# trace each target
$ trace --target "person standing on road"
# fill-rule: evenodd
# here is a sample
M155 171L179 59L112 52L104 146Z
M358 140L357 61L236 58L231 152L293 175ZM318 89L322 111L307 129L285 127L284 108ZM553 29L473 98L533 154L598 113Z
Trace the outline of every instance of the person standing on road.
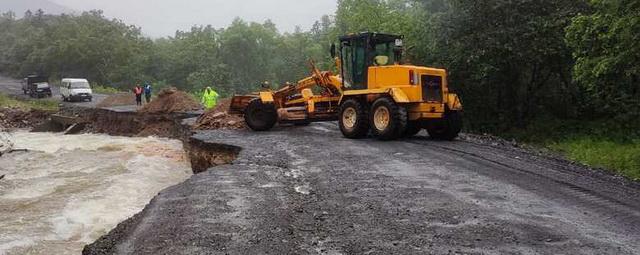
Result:
M148 82L145 84L144 91L146 102L147 104L150 103L151 100L152 90L151 86Z
M217 100L219 96L219 94L214 90L211 87L207 87L204 92L203 96L202 97L202 103L204 106L206 110L211 109L217 105Z
M135 89L134 87L134 92L136 99L136 104L137 106L141 106L142 104L142 97L143 89L139 86L141 85L136 85Z

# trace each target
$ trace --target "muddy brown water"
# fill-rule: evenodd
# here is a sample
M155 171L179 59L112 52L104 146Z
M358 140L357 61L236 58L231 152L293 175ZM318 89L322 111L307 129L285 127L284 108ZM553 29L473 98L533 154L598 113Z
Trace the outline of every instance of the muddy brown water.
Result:
M181 141L154 137L140 138L118 137L90 134L68 136L52 133L15 132L3 134L14 144L14 149L26 149L30 151L7 154L0 157L0 175L6 175L0 182L0 254L79 254L85 244L92 242L112 229L120 222L139 212L157 193L167 187L183 182L193 173Z

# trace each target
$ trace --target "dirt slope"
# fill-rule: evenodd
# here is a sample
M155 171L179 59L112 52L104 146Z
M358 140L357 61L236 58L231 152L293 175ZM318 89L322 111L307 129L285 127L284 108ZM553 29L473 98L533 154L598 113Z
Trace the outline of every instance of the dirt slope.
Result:
M230 107L231 101L230 99L222 99L215 108L207 111L201 116L199 117L193 129L200 130L230 129L245 129L245 121L241 116L228 114L228 111Z
M36 110L26 110L11 108L0 108L0 131L3 131L13 129L30 128L38 125L43 123L48 120L49 116L53 113L44 111Z
M175 88L167 88L160 91L157 98L151 101L151 103L145 105L139 112L146 113L166 113L185 112L196 111L202 109L202 106L193 97L186 93Z

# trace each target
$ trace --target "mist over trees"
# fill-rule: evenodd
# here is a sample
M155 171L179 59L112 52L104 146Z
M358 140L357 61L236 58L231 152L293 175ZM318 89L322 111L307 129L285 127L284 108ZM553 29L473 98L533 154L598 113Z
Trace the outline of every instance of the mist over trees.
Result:
M339 0L336 13L322 18L308 31L297 30L290 33L280 33L272 22L256 23L237 19L228 27L195 26L189 31L178 31L175 36L153 40L143 36L139 28L128 25L121 21L108 19L99 11L86 12L79 16L49 15L41 12L29 13L19 20L11 12L0 15L0 72L19 77L36 71L57 78L68 76L86 77L95 82L124 89L142 81L149 81L160 86L175 86L184 90L194 91L213 85L224 95L253 91L265 80L274 83L295 82L309 74L308 59L314 59L324 69L333 70L328 47L340 34L367 31L405 34L407 48L406 63L446 68L450 74L450 84L461 96L464 102L468 128L478 131L492 131L527 126L543 118L568 119L614 119L628 127L639 126L640 108L640 46L637 42L640 31L640 4L636 1L538 0L488 1L456 0Z

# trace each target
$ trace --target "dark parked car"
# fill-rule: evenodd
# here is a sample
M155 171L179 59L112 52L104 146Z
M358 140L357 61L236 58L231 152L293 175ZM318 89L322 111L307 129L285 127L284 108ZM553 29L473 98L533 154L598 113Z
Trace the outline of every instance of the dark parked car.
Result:
M39 98L47 96L51 97L51 89L48 83L48 77L41 76L35 75L31 75L23 79L22 85L22 89L24 94L28 94L32 97L37 97Z
M52 92L50 86L48 82L43 82L39 83L35 83L30 85L29 88L29 93L31 97L43 98L44 97L52 97Z

